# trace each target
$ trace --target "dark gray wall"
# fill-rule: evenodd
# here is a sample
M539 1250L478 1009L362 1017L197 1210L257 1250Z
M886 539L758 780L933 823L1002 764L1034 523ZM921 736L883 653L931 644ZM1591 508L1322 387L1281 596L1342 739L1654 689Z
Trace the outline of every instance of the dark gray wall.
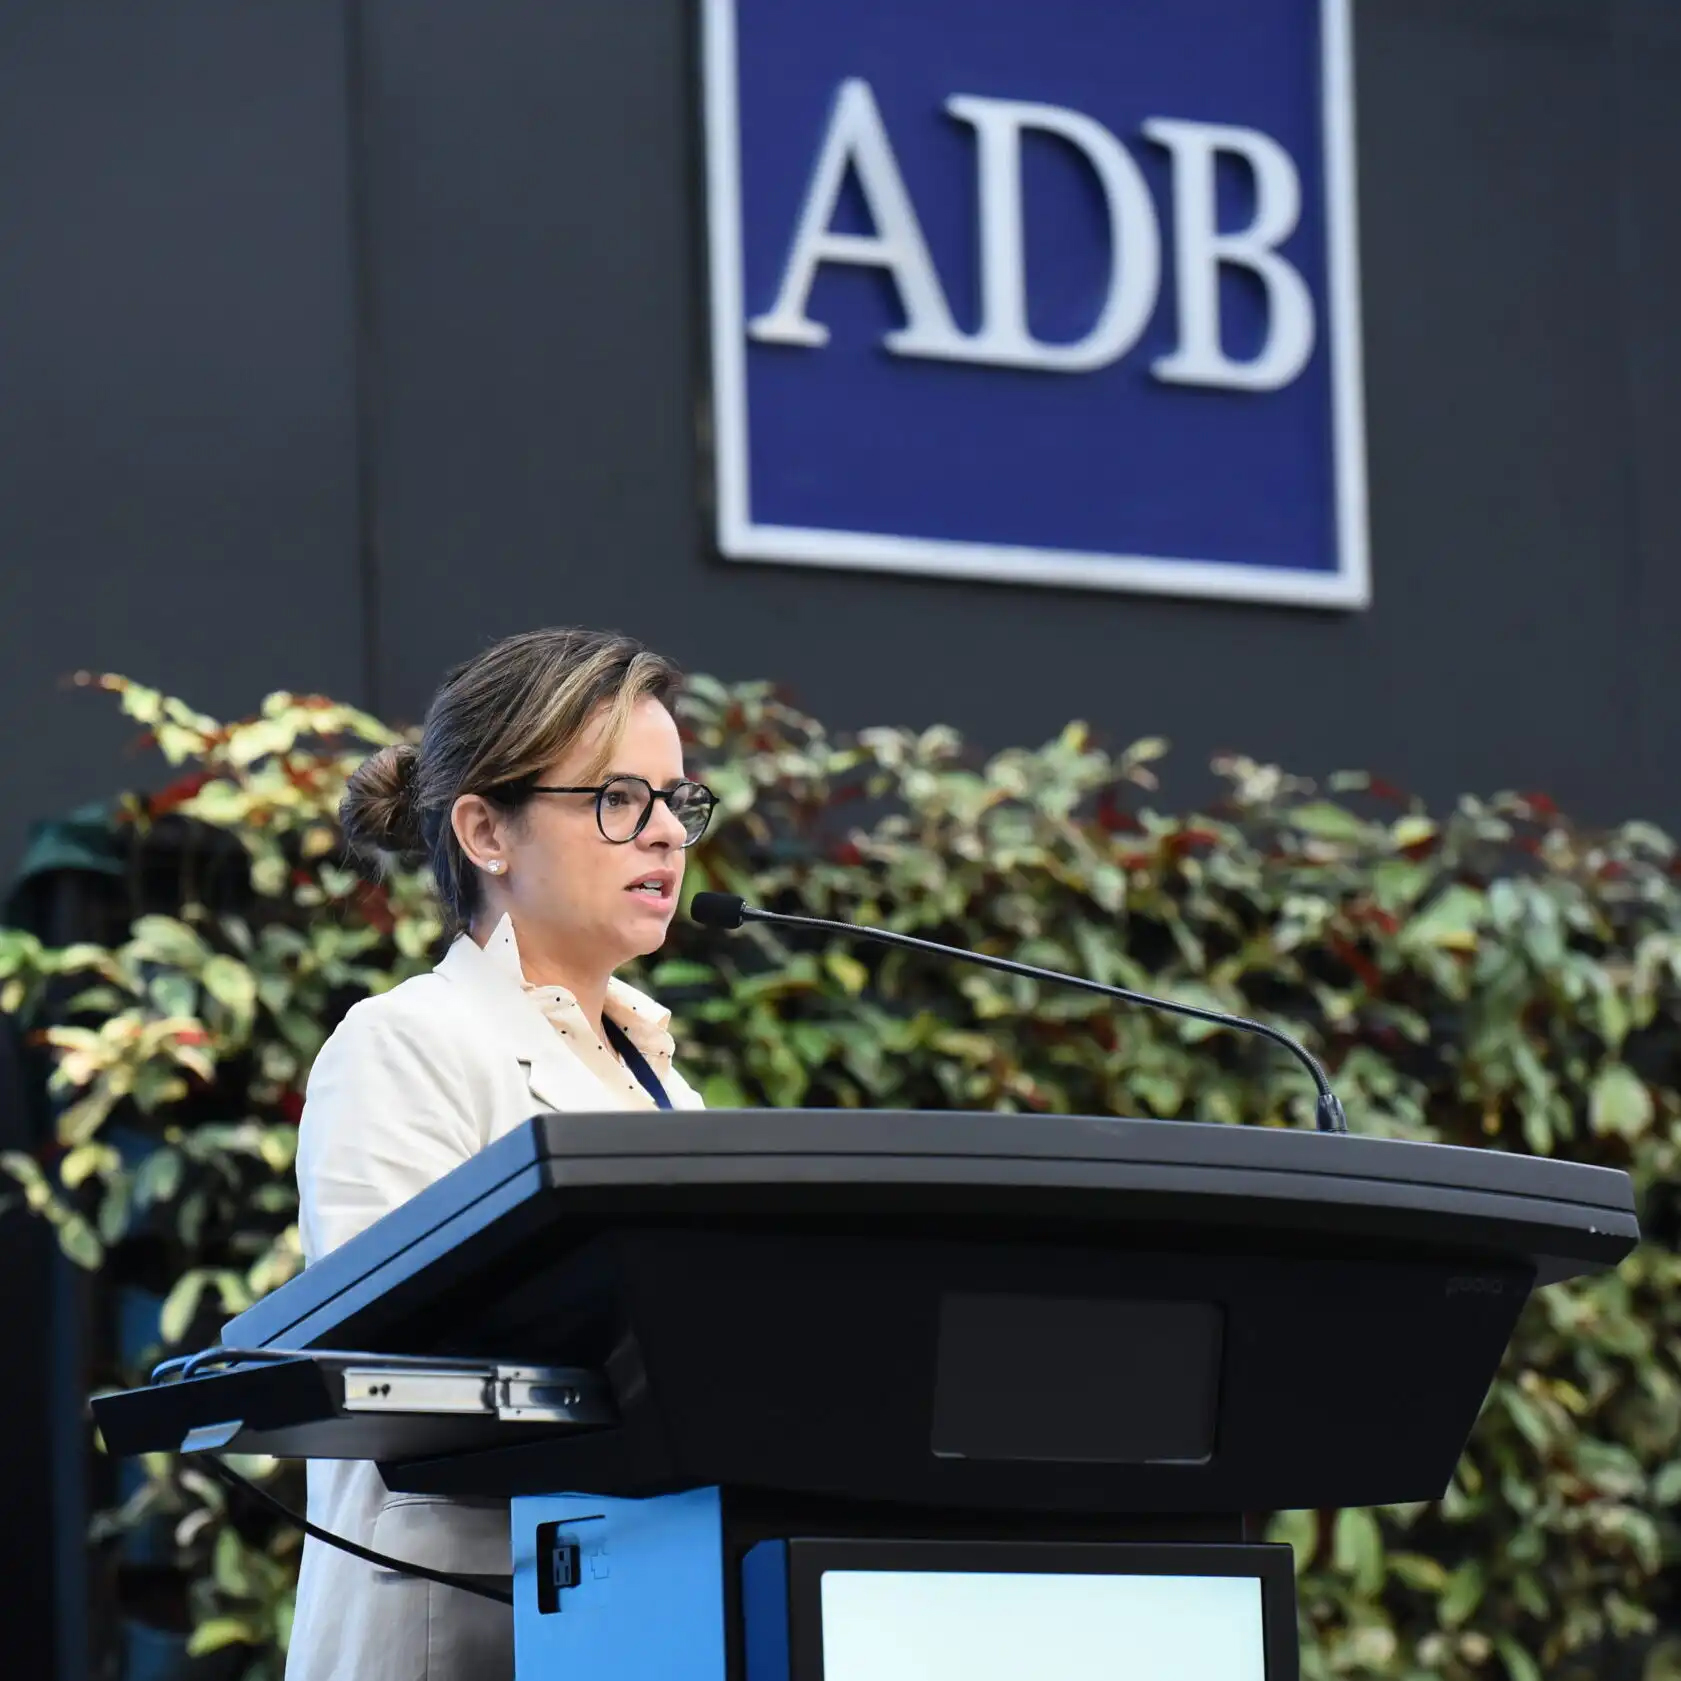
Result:
M700 461L704 381L690 7L681 0L320 0L0 4L0 196L11 254L0 270L0 715L5 719L0 864L14 855L23 822L133 776L100 701L54 688L74 666L118 666L216 710L250 707L269 686L325 688L412 718L446 666L500 632L561 620L618 624L721 676L773 676L834 723L955 721L987 745L1042 738L1077 714L1117 737L1166 732L1187 768L1227 745L1313 773L1360 764L1438 797L1511 785L1541 788L1593 817L1652 816L1681 827L1681 697L1667 670L1681 587L1681 10L1670 0L1356 0L1365 323L1376 606L1356 615L721 564L707 554Z
M0 458L0 871L9 872L27 820L112 791L137 772L120 753L133 734L98 697L63 692L60 679L77 668L115 669L180 690L208 709L244 709L269 686L361 692L364 683L357 533L355 393L344 26L339 0L4 0L0 12Z

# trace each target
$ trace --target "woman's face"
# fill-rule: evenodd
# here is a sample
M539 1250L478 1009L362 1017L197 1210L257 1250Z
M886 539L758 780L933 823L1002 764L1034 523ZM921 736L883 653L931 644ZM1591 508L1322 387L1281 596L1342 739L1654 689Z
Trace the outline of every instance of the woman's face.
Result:
M504 871L481 879L492 924L510 910L522 949L535 948L566 964L606 973L661 947L676 909L684 865L684 829L665 801L655 800L641 833L626 843L606 840L597 821L593 794L537 794L512 821L496 813L487 838ZM645 697L634 709L604 772L588 773L598 753L604 716L599 713L570 751L547 766L538 781L544 786L600 785L615 776L638 776L655 789L667 789L684 778L681 742L673 717L659 701Z

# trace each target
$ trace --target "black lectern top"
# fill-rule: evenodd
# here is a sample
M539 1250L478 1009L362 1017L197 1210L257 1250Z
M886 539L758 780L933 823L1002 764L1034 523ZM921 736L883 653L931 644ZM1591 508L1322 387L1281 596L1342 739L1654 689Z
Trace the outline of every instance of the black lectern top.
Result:
M1615 1265L1639 1238L1630 1181L1619 1171L1487 1150L1279 1129L1122 1119L925 1112L711 1111L680 1114L547 1114L532 1119L226 1326L229 1344L416 1349L452 1330L473 1339L473 1324L440 1325L438 1293L504 1254L531 1246L550 1259L612 1226L677 1223L1052 1241L1136 1247L1141 1239L1195 1247L1308 1245L1326 1253L1398 1246L1404 1253L1496 1257L1532 1268L1538 1285ZM422 1304L428 1332L420 1342L406 1304ZM471 1320L481 1320L486 1304L483 1288L472 1291Z
M998 1512L1208 1514L1430 1499L1442 1493L1531 1287L1614 1265L1639 1239L1628 1177L1614 1171L1480 1150L1304 1132L1126 1120L923 1113L713 1112L543 1116L526 1123L225 1327L228 1345L324 1352L96 1402L106 1437L123 1452L193 1440L241 1441L255 1450L377 1457L392 1489L484 1496L560 1489L638 1495L710 1483L782 1496ZM465 1420L372 1417L416 1390L455 1395L465 1386ZM430 1374L383 1373L329 1349L431 1358Z

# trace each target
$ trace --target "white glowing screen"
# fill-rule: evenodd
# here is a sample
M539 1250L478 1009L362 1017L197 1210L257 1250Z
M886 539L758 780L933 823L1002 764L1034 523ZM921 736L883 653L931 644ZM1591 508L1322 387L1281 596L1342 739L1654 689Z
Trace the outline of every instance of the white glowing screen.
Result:
M1251 1577L830 1570L821 1579L824 1681L1265 1681L1261 1582Z

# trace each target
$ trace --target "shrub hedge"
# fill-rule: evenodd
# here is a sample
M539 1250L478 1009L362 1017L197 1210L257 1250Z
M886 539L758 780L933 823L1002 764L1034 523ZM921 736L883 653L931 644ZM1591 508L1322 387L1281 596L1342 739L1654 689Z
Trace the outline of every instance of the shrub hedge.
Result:
M1681 1135L1681 872L1670 840L1647 825L1585 831L1536 795L1467 800L1440 815L1362 775L1320 788L1236 756L1215 763L1225 794L1208 812L1170 815L1151 806L1159 740L1108 753L1078 724L1044 747L976 759L952 731L877 729L838 739L765 688L695 679L681 708L693 768L721 797L713 832L691 860L689 884L952 940L1270 1020L1302 1036L1332 1068L1354 1131L1562 1155L1628 1169L1638 1186L1647 1241L1616 1274L1548 1291L1531 1303L1452 1485L1439 1501L1406 1508L1277 1514L1273 1528L1297 1549L1307 1678L1588 1677L1616 1664L1653 1681L1681 1672L1671 1618L1681 1479L1681 1276L1674 1186ZM180 774L167 788L118 802L107 829L112 858L133 862L165 832L194 836L167 912L144 910L115 944L52 948L24 929L0 929L0 1009L19 1019L50 1060L56 1138L3 1164L71 1256L109 1282L163 1297L154 1347L107 1357L100 1379L131 1382L153 1358L200 1341L299 1266L291 1166L309 1061L344 1008L433 962L441 926L418 873L369 884L347 867L332 815L348 769L396 732L322 697L270 696L257 716L227 725L122 678L86 679L113 693ZM1260 1042L983 972L960 972L862 946L786 944L761 928L725 941L683 922L642 981L676 1008L681 1060L710 1103L1125 1113L1251 1125L1311 1125L1312 1092L1299 1068ZM297 1537L237 1510L192 1466L162 1455L96 1526L96 1542L120 1561L139 1535L161 1548L197 1653L221 1652L234 1673L276 1676L289 1622ZM297 1499L294 1467L246 1465Z

